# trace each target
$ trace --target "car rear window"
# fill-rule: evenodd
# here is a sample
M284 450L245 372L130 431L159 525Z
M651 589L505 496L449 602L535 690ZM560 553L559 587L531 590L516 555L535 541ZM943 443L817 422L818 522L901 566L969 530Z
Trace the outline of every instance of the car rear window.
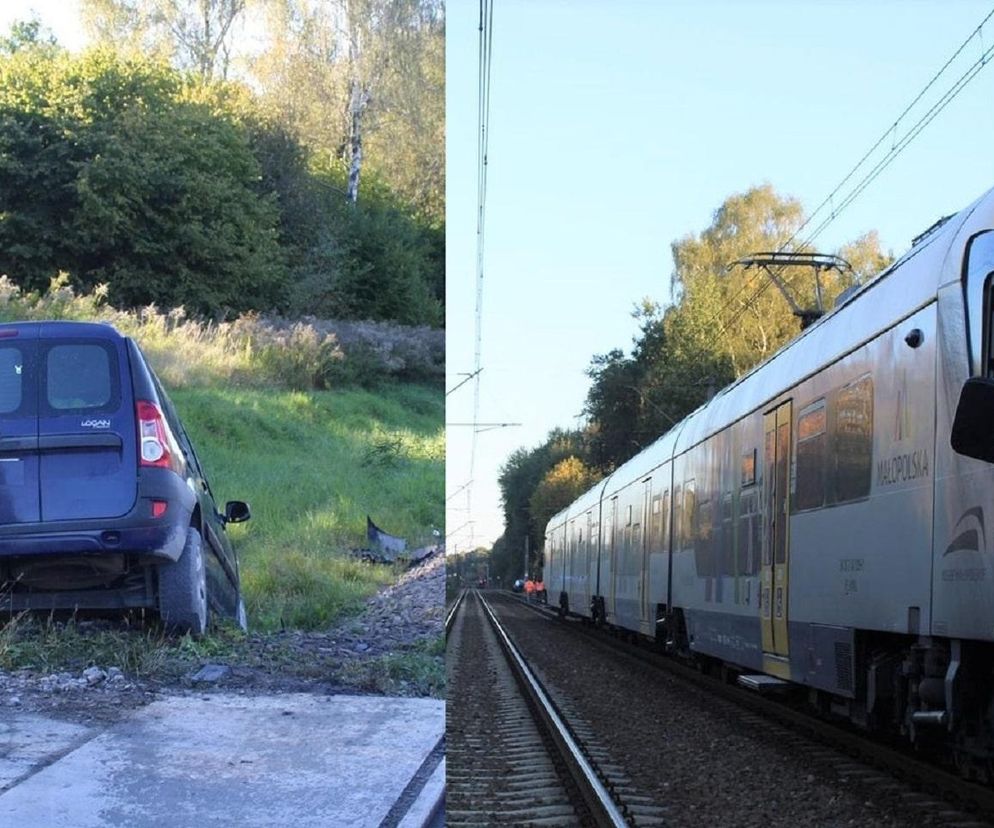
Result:
M116 355L108 345L91 343L66 343L52 346L48 351L46 359L46 394L48 406L52 409L62 411L81 411L116 407L117 387Z
M0 346L0 414L10 414L18 410L21 406L23 392L22 388L24 359L21 349L15 346Z

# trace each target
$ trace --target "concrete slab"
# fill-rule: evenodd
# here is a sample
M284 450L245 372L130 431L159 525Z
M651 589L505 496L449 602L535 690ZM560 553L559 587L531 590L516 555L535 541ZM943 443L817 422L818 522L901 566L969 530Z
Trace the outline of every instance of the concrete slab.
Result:
M22 828L103 828L107 826L197 826L222 825L257 826L379 826L390 813L392 823L397 817L395 804L417 776L429 777L423 788L438 788L437 769L429 766L444 736L444 703L436 700L294 694L260 697L213 695L168 697L136 712L134 716L73 748L73 741L86 739L87 733L65 733L70 752L43 767L50 751L37 760L42 768L0 794L2 822Z
M5 711L4 716L0 721L0 792L14 786L39 768L51 763L91 738L97 732L84 726L55 720L39 715L23 713L10 714Z

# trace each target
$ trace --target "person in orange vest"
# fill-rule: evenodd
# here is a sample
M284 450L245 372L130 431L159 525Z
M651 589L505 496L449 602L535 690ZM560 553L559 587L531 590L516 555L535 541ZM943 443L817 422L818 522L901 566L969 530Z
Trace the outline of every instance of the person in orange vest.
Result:
M529 577L525 583L525 591L527 600L531 602L535 589L535 582Z

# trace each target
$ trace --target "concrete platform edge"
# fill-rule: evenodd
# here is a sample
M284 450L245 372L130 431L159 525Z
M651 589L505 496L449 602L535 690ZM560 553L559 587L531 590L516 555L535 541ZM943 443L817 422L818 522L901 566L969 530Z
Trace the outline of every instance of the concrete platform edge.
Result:
M443 758L425 784L417 798L398 825L398 828L428 828L434 821L444 806L445 796L445 759Z

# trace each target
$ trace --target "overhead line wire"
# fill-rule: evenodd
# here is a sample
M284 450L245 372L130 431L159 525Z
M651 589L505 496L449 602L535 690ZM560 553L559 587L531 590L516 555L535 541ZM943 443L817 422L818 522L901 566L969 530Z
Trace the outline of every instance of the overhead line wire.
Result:
M491 60L493 36L493 0L480 0L479 39L478 114L478 147L477 256L475 329L473 422L477 423L479 419L480 393L480 374L482 370L482 322L487 176L487 163L489 140L489 127ZM472 482L475 478L478 429L474 427L471 444L469 478L471 483L467 490L467 509L472 515Z
M992 46L982 51L981 55L901 138L895 142L891 149L848 193L838 207L833 209L830 215L822 221L801 245L802 249L811 244L883 171L962 90L984 67L994 50ZM922 98L974 38L982 34L983 27L994 15L993 8L905 109L832 191L779 248L776 252L782 252L799 236L801 232L827 204L832 202L835 196L887 137L893 134L901 120ZM722 326L719 332L719 337L741 318L744 313L755 304L772 282L767 279ZM741 289L718 313L712 321L717 321L731 303L742 293Z

